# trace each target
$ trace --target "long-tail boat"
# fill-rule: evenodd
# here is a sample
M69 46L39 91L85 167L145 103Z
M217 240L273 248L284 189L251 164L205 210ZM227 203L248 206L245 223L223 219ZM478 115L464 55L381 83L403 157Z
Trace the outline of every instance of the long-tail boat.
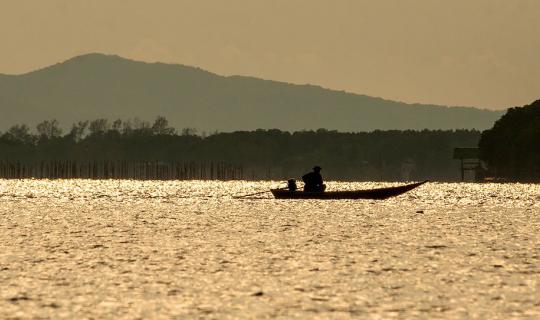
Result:
M338 191L312 192L292 191L285 189L270 189L276 199L324 199L328 200L351 199L372 199L381 200L400 195L416 188L424 184L429 181L424 181L422 182L414 183L401 186L393 187L380 188L364 190Z

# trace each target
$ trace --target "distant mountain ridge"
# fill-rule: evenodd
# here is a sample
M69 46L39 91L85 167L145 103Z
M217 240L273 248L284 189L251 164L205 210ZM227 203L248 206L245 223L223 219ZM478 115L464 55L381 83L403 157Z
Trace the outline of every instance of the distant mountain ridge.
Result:
M26 123L32 126L43 120L56 118L66 127L75 121L102 118L114 119L119 118L152 120L159 115L167 117L172 125L178 128L190 127L203 131L228 131L278 128L291 131L323 128L342 131L363 131L399 129L488 129L504 112L478 109L470 107L451 107L402 103L310 85L298 85L241 76L221 76L198 68L181 65L138 62L119 57L100 54L87 54L41 69L21 75L0 75L0 129L4 130L15 123Z

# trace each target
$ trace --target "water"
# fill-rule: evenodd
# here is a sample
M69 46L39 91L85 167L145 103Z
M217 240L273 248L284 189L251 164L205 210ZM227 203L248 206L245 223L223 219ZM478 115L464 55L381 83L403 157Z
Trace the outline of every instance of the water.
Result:
M281 185L277 182L185 182L0 180L0 317L101 318L208 318L212 319L243 318L318 318L322 319L373 318L536 318L540 317L540 185L520 184L447 184L431 183L399 197L383 201L357 200L328 201L308 200L272 200L270 193L247 199L233 199L235 195L253 193ZM362 189L393 185L376 183L328 183L330 189Z

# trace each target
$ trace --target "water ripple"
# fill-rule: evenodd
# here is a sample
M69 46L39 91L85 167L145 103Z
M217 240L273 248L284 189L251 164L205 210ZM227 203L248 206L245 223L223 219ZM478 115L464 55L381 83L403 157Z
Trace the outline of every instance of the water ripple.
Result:
M404 195L383 201L367 200L274 200L269 192L240 200L234 196L266 191L273 187L284 186L282 182L153 181L35 180L0 180L0 309L3 318L211 318L215 319L262 318L304 318L315 319L356 318L472 318L499 319L540 317L540 186L532 184L490 184L430 183ZM399 183L352 183L328 182L329 190L352 190L391 186Z

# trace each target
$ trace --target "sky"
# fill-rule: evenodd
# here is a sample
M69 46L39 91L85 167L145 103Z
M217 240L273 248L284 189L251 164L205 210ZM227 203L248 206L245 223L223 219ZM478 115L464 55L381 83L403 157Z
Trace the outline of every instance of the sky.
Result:
M21 74L86 53L98 52L151 62L157 61L197 66L222 75L245 75L300 84L309 83L329 88L411 103L470 106L495 109L528 104L540 97L540 0L234 0L0 0L0 74Z

